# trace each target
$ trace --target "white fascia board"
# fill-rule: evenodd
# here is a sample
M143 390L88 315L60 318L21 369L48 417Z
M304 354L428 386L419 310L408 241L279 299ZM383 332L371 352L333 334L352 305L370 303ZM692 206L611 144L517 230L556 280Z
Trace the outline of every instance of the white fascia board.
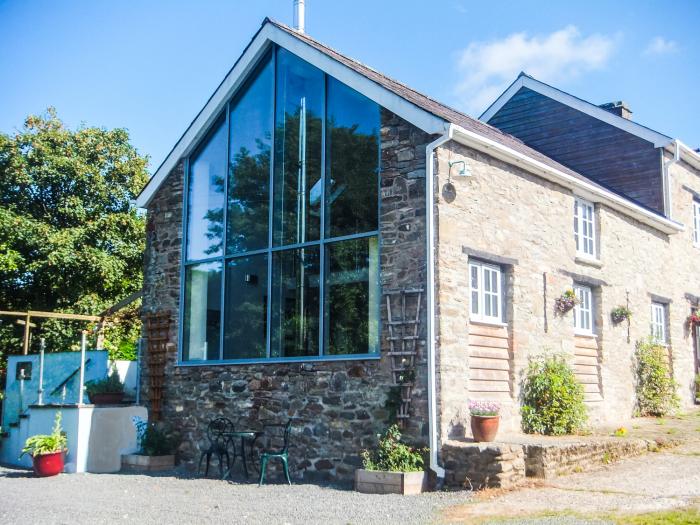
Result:
M678 143L680 150L681 159L691 165L695 168L700 170L700 154L676 138L677 145Z
M568 106L579 111L652 143L656 148L669 146L673 139L632 121L616 115L591 103L564 92L530 77L522 75L481 115L480 120L487 122L513 97L521 87L525 87Z
M270 43L275 43L293 53L313 65L429 134L443 133L449 124L445 120L422 109L323 53L305 42L268 23L259 32L238 61L154 174L149 182L136 199L137 206L142 208L146 207L158 188L180 159L190 154L226 105L227 102L244 81L262 56L268 50Z
M604 204L657 230L667 234L674 234L684 230L684 225L660 216L616 194L592 184L588 183L492 140L455 125L453 139L460 143L481 151L510 164L516 165L531 173L572 190L574 194L590 201Z
M524 76L519 76L482 114L478 119L487 123L523 86L523 82Z

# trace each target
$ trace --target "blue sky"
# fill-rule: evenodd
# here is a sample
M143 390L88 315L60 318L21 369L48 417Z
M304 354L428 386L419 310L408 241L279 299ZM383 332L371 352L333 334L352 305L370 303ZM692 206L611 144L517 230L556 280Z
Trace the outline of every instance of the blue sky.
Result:
M700 144L700 96L700 1L554 1L392 0L306 0L306 25L308 34L439 100L476 116L523 70L577 96L598 103L623 99L631 106L634 120L699 148ZM266 15L291 25L293 0L213 1L170 0L72 1L0 0L0 131L11 132L21 126L26 115L54 106L69 126L86 125L128 128L138 150L151 156L151 172L160 163L242 51Z

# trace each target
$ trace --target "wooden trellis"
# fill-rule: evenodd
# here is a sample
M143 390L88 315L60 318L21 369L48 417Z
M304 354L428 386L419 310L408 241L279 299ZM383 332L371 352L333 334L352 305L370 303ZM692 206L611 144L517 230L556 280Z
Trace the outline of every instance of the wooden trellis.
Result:
M149 313L145 315L146 324L145 329L145 335L147 342L147 348L148 352L147 357L149 382L150 420L155 421L160 420L162 408L163 385L164 381L166 357L169 340L170 311L161 311L162 312Z
M391 359L393 382L400 389L400 401L397 411L396 417L402 427L410 417L411 403L415 378L415 366L417 355L420 330L421 309L423 290L417 288L402 290L389 290L384 292L386 302L390 349L388 353Z

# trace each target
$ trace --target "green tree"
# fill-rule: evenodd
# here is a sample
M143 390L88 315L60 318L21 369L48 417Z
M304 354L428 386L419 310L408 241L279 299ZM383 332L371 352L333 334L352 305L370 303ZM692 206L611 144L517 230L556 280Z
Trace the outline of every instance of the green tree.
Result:
M27 117L22 129L10 135L0 133L0 304L4 310L40 310L95 314L142 287L142 257L145 241L144 219L135 208L133 200L147 182L147 157L140 155L130 143L127 130L81 127L75 130L68 129L58 117L54 109L50 108L43 115ZM49 350L65 350L79 342L79 331L86 324L36 319L42 325L33 333L46 337ZM0 353L19 352L21 329L12 318L2 317L0 321ZM133 326L112 331L120 337L134 336ZM121 341L110 341L117 348ZM36 336L32 345L39 344Z

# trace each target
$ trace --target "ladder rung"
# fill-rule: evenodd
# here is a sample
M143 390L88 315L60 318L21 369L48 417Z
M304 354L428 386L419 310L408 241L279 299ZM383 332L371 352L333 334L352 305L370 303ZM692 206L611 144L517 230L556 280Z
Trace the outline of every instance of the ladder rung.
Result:
M388 354L386 355L393 356L415 356L417 352L413 351L390 351L386 353Z
M392 325L401 325L412 324L416 324L420 321L412 320L407 320L405 321L388 321L387 324Z

